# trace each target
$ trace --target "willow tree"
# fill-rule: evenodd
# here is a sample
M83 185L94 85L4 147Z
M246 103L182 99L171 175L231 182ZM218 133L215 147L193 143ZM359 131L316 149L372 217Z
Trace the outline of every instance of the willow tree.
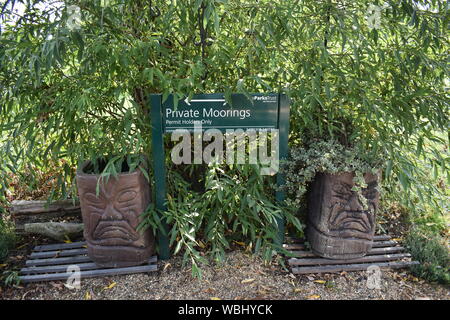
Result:
M431 1L322 0L285 1L281 0L240 1L236 0L190 0L126 1L122 0L36 1L8 1L3 3L1 16L0 65L1 175L6 176L9 170L23 170L30 164L43 165L50 159L64 159L55 196L67 197L75 194L72 181L73 168L79 160L106 154L150 153L150 123L147 97L149 93L173 94L180 98L202 92L286 92L292 99L290 144L300 143L304 136L336 136L345 144L361 144L368 153L389 153L385 175L394 189L399 181L407 193L416 188L422 197L436 193L435 185L421 183L428 173L418 162L424 160L432 171L448 173L448 157L441 151L448 138L442 134L448 127L448 97L444 89L448 79L448 1Z

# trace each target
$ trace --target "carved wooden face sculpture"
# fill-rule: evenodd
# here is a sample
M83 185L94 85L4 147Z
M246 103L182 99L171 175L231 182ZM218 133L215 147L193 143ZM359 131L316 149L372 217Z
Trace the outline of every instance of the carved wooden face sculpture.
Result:
M351 258L363 256L371 248L375 227L375 214L378 206L379 194L376 188L378 183L378 176L369 173L364 176L367 186L361 192L367 202L367 207L364 206L356 192L352 190L354 185L352 172L337 175L325 174L318 174L313 184L309 200L308 227L308 238L314 251L319 255L330 258Z
M146 262L153 251L153 237L149 229L142 234L136 230L141 221L140 216L150 203L150 192L148 184L140 169L130 173L119 174L117 178L110 177L106 183L100 182L98 197L96 193L98 175L87 174L80 170L77 174L77 182L84 225L84 236L88 245L88 254L97 264L105 266L124 266L140 264Z

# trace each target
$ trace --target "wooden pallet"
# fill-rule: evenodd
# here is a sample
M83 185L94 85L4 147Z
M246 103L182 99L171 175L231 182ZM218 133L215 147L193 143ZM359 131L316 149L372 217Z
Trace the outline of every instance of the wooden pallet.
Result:
M383 268L393 268L391 269L405 268L420 263L416 261L410 261L411 254L405 252L405 248L401 246L388 235L380 235L374 237L374 241L373 246L366 256L360 258L343 260L322 258L307 250L303 240L295 239L287 239L288 243L283 245L284 248L292 253L295 257L288 260L292 273L297 274L324 273L335 273L345 271L359 271L366 270L369 266L374 265Z
M22 268L20 272L20 278L23 283L60 280L67 280L69 276L74 274L71 272L67 272L69 266L78 266L80 270L80 278L84 278L139 273L157 271L157 257L153 256L149 259L148 263L144 265L128 267L114 268L106 268L98 267L87 255L86 242L76 242L74 243L69 243L46 245L36 246L26 262L26 267Z

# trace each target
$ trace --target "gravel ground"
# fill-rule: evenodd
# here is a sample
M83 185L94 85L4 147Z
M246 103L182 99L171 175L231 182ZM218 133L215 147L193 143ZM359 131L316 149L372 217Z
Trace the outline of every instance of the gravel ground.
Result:
M382 271L381 289L368 289L366 272L356 272L302 276L295 276L275 264L265 266L260 259L240 250L234 250L227 255L227 261L221 265L203 267L203 278L200 280L192 278L190 267L181 267L181 256L173 257L169 260L158 262L159 271L149 274L139 274L89 279L82 279L80 289L67 289L62 281L32 284L6 288L0 288L0 299L78 299L82 300L113 299L226 299L236 300L243 299L308 299L312 300L371 299L429 299L450 300L450 288L435 284L431 284L414 277L407 270L393 271Z

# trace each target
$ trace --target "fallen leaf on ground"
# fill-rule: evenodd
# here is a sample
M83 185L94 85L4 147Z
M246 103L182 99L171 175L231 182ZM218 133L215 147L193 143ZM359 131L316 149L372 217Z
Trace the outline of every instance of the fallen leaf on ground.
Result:
M256 280L253 278L249 278L251 279L246 279L241 281L241 284L244 284L253 282Z
M166 263L163 269L163 271L164 271L172 265L170 263Z
M92 299L91 295L89 291L88 290L85 294L85 300L91 300Z
M223 300L221 298L215 297L211 297L211 300Z
M198 242L198 246L203 249L207 246L200 240Z
M300 288L294 288L294 293L298 293L302 291L302 289Z
M313 300L318 299L322 296L318 295L309 295L311 296L307 296L307 299Z
M263 290L270 291L273 289L271 288L263 285L260 286Z
M244 247L245 245L245 243L244 242L234 241L233 242L239 245Z
M257 273L263 275L267 276L267 273L264 272L260 270L258 270Z
M117 283L115 282L113 282L108 285L109 286L104 287L104 291L105 290L111 289L116 286Z
M0 264L0 268L6 267L8 265L6 264Z
M324 280L314 280L315 283L324 284L327 282Z

